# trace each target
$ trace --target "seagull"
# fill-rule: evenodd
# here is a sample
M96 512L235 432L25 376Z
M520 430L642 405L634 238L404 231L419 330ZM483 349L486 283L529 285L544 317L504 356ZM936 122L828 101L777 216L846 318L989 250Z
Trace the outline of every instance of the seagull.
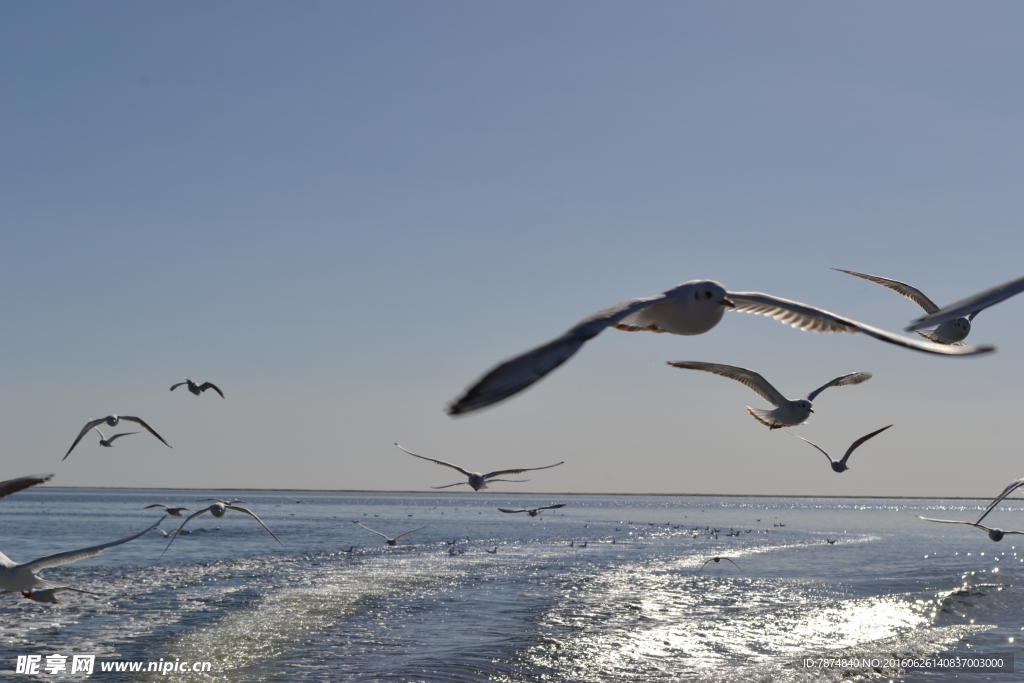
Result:
M936 325L940 327L950 321L966 319L970 321L983 310L1017 294L1024 291L1024 276L979 293L919 318L906 328L906 331L917 331L925 327Z
M164 504L158 504L152 504L144 507L143 509L157 508L155 507L165 508L167 514L171 516L181 517L183 511L192 512L192 510L184 507L170 507Z
M830 539L826 539L827 544L831 544L829 545L836 544L837 540Z
M356 521L355 523L365 529L381 536L386 539L386 544L393 547L398 545L398 540L403 537L421 530L427 528L426 526L407 532L393 538L391 538L380 532L369 528Z
M121 420L125 420L135 422L139 424L147 430L167 446L170 447L168 443L158 434L144 421L137 417L120 415L111 415L104 418L93 420L87 423L78 436L62 460L66 459L70 453L83 437L86 434L95 427L105 422L111 427L115 427Z
M187 384L187 389L196 396L200 395L208 389L212 389L224 399L224 394L217 386L210 382L206 382L200 385L185 377L185 381L175 384L170 387L170 391L174 390L178 387Z
M0 552L0 588L7 591L32 592L33 588L51 589L62 588L59 584L47 581L36 573L47 568L71 563L96 555L109 548L126 543L142 536L158 526L164 517L161 517L157 522L140 532L118 540L90 547L53 554L19 565Z
M846 464L852 452L865 442L894 425L889 425L866 435L855 441L847 450L842 459L837 461L832 459L827 452L806 438L790 433L794 437L801 439L808 443L817 449L828 458L832 470L838 473L841 473L849 469Z
M153 530L160 532L164 538L168 538L176 534L177 530L166 531L159 527L157 527Z
M737 564L731 559L727 557L714 557L707 560L703 563L698 571L699 574L707 564L711 562L719 563L720 561L724 560L728 561L733 564L739 569L739 565Z
M92 428L100 435L100 445L104 447L112 447L115 440L123 436L134 434L136 434L139 432L133 432L114 434L108 441L100 429L97 427Z
M182 535L185 525L194 518L203 514L209 512L215 517L219 518L224 516L228 510L234 510L245 514L251 517L261 524L279 544L284 545L269 528L264 524L260 518L248 509L236 506L232 503L226 503L222 501L194 513L185 519L174 535L161 555L165 554L177 536Z
M468 481L431 488L436 489L441 489L459 485L468 484L476 491L488 488L488 484L498 481L515 482L524 482L530 480L517 480L495 479L498 475L517 474L527 471L541 470L551 468L563 464L565 461L542 467L501 470L483 474L468 471L457 465L415 454L395 443L397 447L408 454L458 471L468 477Z
M1007 534L1024 534L1024 532L1004 530L996 528L990 528L980 524L985 518L995 507L1012 493L1024 485L1024 478L1013 481L1008 485L1004 489L986 508L976 522L963 521L959 520L946 520L929 518L918 515L921 519L934 522L962 524L975 527L984 530L993 541L998 542Z
M100 594L75 588L68 586L59 586L43 590L27 591L20 591L23 597L39 602L57 604L61 603L55 597L56 592L71 591L93 595L100 595ZM19 591L0 591L0 594L6 594L18 592Z
M992 352L994 347L942 346L900 336L805 304L755 292L727 292L721 284L708 280L692 280L655 296L628 300L593 313L552 341L506 361L491 369L448 407L447 412L453 416L478 410L512 396L540 379L566 361L588 341L608 327L630 332L644 331L685 335L703 334L716 326L726 310L763 315L805 331L859 333L890 343L923 352L950 355L971 355Z
M918 334L938 344L957 345L963 345L962 340L968 336L971 328L971 323L978 310L968 316L955 318L942 323L932 330L917 330ZM888 288L898 293L917 304L925 311L926 315L931 315L940 310L938 306L918 289L908 284L897 280L840 269L832 269L868 280Z
M49 481L55 475L51 473L49 474L43 474L31 475L0 482L0 498L2 498L24 489Z
M792 401L786 398L759 374L751 370L735 366L721 364L689 361L671 361L667 363L673 367L706 371L726 377L740 382L777 407L770 411L747 407L748 413L756 420L772 429L804 424L813 411L811 402L823 391L829 387L858 384L872 378L871 373L863 372L849 373L835 378L808 394L806 399Z
M495 546L493 550L486 550L487 553L492 554L497 554L498 546Z
M504 513L516 513L527 512L532 517L537 517L541 510L550 509L557 509L565 506L567 504L555 504L551 505L530 509L510 509L498 508L498 510Z

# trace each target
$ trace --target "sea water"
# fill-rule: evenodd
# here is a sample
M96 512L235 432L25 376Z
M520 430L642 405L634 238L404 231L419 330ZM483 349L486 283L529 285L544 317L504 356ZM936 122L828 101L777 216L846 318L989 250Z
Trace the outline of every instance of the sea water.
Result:
M47 580L100 594L58 593L58 605L39 604L12 593L0 598L0 676L13 680L186 681L542 681L546 682L952 680L1024 680L1024 659L1017 673L976 673L951 668L907 669L908 660L1000 657L1010 666L1024 631L1024 537L1009 536L997 544L972 527L924 522L915 515L975 520L987 501L960 500L581 495L140 490L38 489L22 491L0 502L0 550L17 562L130 536L161 517L151 502L202 510L201 498L242 498L283 542L281 546L254 520L240 513L198 516L172 544L157 531L88 559L44 571ZM68 655L68 671L16 674L18 656ZM989 518L996 527L1023 528L1020 500L1008 500ZM209 671L158 673L144 670L148 662L209 663ZM95 672L69 674L71 655L93 655ZM392 536L424 526L393 547L355 522ZM566 503L534 517L497 510ZM142 662L142 672L99 670L114 662ZM176 529L184 518L166 517L161 528Z

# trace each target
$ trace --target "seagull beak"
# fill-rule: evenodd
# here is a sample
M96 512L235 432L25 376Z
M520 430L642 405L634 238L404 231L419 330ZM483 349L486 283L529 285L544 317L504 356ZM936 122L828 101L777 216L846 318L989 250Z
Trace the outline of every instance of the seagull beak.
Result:
M814 412L813 408L810 408L809 411L810 413L814 413Z
M723 306L727 307L728 308L735 308L735 303L729 299L727 298L723 298L719 303Z

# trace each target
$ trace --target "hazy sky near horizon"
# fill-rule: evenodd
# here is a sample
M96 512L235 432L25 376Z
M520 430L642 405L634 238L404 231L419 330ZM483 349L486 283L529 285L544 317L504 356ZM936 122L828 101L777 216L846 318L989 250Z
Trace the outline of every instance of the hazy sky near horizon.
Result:
M994 495L1024 473L1018 427L1024 359L1024 295L980 314L968 341L998 345L998 354L972 359L927 356L856 335L812 335L757 316L730 314L713 331L699 337L605 332L544 381L493 409L451 420L443 407L493 364L551 339L595 309L698 278L806 302L896 332L921 313L913 303L881 287L828 269L843 268L905 280L943 305L1024 274L1024 72L1023 7L1016 2L964 3L248 2L0 3L0 235L2 437L0 478L56 471L55 485L427 490L459 480L458 474L409 457L391 444L479 470L567 463L493 490L859 495ZM752 421L744 406L770 407L738 382L665 366L666 360L700 360L752 367L794 399L844 371L870 370L872 381L822 393L810 423L792 430L839 456L854 439L889 423L896 425L861 448L839 476L811 446ZM170 442L172 451L144 433L101 449L94 434L60 460L85 422L112 413L141 416ZM217 382L228 398L166 390L185 376Z

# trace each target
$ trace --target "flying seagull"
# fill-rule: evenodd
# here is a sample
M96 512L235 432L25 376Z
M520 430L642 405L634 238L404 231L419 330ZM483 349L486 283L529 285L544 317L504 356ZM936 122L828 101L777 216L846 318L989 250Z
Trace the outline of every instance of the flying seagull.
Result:
M165 508L167 514L171 516L180 517L182 516L182 512L192 512L192 510L184 507L170 507L164 504L158 504L152 504L144 507L143 509L157 508L155 507Z
M217 386L210 382L206 382L200 385L187 378L186 377L184 382L176 383L170 387L170 391L175 390L178 386L187 385L187 389L196 396L200 395L208 389L212 389L224 399L224 394Z
M398 540L403 537L421 530L427 528L426 526L410 531L404 533L396 537L392 538L378 531L369 528L356 521L354 521L357 525L371 532L381 536L385 539L386 544L393 547L398 545Z
M46 580L38 576L38 572L47 568L75 562L98 554L109 548L126 543L142 536L158 526L164 517L140 532L118 540L90 547L53 554L22 564L16 563L0 552L0 589L15 592L32 592L32 588L55 589L63 586Z
M868 280L888 288L898 293L917 304L923 309L926 315L931 315L940 310L936 304L918 289L901 281L847 270L832 268L835 270ZM968 336L971 328L971 323L978 310L968 316L960 317L946 321L931 330L917 330L918 334L936 343L962 345L962 340Z
M826 456L830 463L831 469L839 474L849 469L846 463L853 451L865 442L894 425L889 425L866 435L856 440L847 450L842 459L837 461L832 459L827 452L806 438L790 433L794 437L801 439L813 446Z
M532 517L537 517L541 510L562 508L567 504L554 504L552 505L529 509L512 509L498 508L498 510L504 513L516 513L527 512Z
M721 284L708 280L695 280L684 283L655 296L628 300L593 313L552 341L499 364L484 375L448 407L447 413L453 416L477 410L512 396L540 379L566 361L588 341L610 326L625 331L644 331L685 335L703 334L717 325L726 310L763 315L805 331L861 333L883 341L923 352L950 355L972 355L995 351L994 347L942 346L900 336L805 304L755 292L727 292Z
M813 411L812 402L821 392L830 387L858 384L872 378L871 373L863 372L849 373L835 378L811 392L803 399L792 401L786 398L759 374L746 368L721 364L690 361L671 361L667 363L676 368L699 370L709 372L738 381L777 407L773 410L764 410L747 407L747 411L756 420L772 429L804 424Z
M112 447L115 440L123 436L134 434L136 434L139 432L132 432L115 434L108 440L102 432L97 427L92 428L100 435L100 445L104 447Z
M83 437L92 429L105 422L111 427L116 427L121 420L125 420L137 423L147 430L168 447L170 447L168 443L158 434L144 421L137 417L121 415L111 415L104 418L101 418L88 422L75 440L62 460L66 459L70 453Z
M1022 277L986 290L917 319L905 330L910 331L915 331L934 325L941 326L950 321L961 319L971 320L983 310L1017 294L1024 291L1024 277Z
M918 515L919 518L928 521L943 523L963 524L984 530L993 541L998 542L1007 534L1024 534L1024 532L1004 530L980 525L985 518L995 507L1012 493L1024 485L1024 478L1013 481L1008 485L1004 489L986 508L976 522L963 521L959 520L946 520L929 518Z
M55 474L45 474L31 475L0 482L0 498L2 498L26 488L40 484L50 480Z
M698 571L699 574L707 564L711 562L719 563L720 561L724 560L728 561L733 564L739 569L740 569L739 565L737 564L731 559L727 557L714 557L707 560L703 563Z
M279 544L284 545L276 536L262 521L259 517L249 510L232 504L226 504L223 502L217 502L210 506L194 513L185 519L161 554L161 558L173 542L182 532L186 524L194 518L203 514L209 512L215 517L219 518L224 516L228 510L231 510L243 513L255 519Z
M68 586L60 586L43 590L25 591L21 591L21 595L26 598L43 603L59 604L61 602L55 598L55 594L64 591L71 591L93 595L100 595L100 594L75 588ZM14 593L19 591L0 591L0 594Z
M494 479L500 475L517 474L528 471L541 470L551 468L563 464L565 461L542 467L501 470L483 474L468 471L456 465L447 462L418 455L406 449L395 443L397 447L408 454L458 471L468 477L468 481L431 488L436 489L441 489L459 485L468 484L476 491L488 488L488 484L499 481L514 482L520 483L528 480L518 480Z

